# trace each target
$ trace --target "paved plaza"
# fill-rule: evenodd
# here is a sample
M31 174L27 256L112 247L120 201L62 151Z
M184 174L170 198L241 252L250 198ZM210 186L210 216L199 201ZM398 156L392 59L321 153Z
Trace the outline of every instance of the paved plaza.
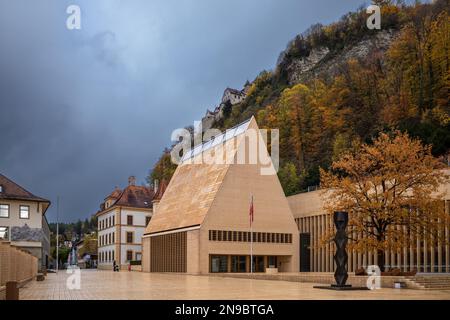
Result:
M62 300L73 299L98 300L103 299L198 299L293 299L297 300L308 299L441 299L450 299L450 291L431 291L400 289L382 289L371 291L361 291L339 292L327 290L313 289L314 284L282 281L258 280L203 276L172 274L156 274L124 271L114 273L109 271L81 270L81 290L69 290L66 285L67 278L71 275L62 270L57 274L48 274L44 282L31 281L20 290L20 299L58 299Z

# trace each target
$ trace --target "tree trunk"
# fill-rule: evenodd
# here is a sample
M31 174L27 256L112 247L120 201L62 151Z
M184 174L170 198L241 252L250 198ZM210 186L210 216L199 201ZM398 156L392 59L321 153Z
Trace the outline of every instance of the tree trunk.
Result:
M378 267L379 267L381 272L384 272L385 270L384 266L385 264L385 254L383 249L378 249L377 251Z

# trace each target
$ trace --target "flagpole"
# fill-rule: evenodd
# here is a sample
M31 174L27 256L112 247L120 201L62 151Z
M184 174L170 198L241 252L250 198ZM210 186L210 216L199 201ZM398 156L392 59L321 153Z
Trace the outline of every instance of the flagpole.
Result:
M57 203L56 224L56 272L58 272L59 266L59 196L57 196Z
M251 275L253 272L253 235L252 228L252 224L251 222L250 229L251 238L250 255L250 263Z
M253 220L253 195L251 195L251 207L252 213L250 217L250 233L251 237L250 254L250 263L251 275L253 272L253 234L252 230Z

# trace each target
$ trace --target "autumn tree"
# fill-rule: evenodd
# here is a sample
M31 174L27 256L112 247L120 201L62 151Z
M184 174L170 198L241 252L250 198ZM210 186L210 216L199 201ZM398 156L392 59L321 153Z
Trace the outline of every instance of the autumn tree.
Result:
M393 250L416 245L416 236L427 237L428 241L448 241L445 237L444 226L449 225L449 216L445 214L439 192L439 185L447 182L449 177L445 170L441 169L441 163L431 155L431 146L422 144L420 140L410 138L407 133L397 131L390 135L382 132L372 144L363 144L359 150L345 153L341 158L333 163L328 171L321 169L321 185L325 202L324 207L330 214L334 211L344 210L349 212L349 229L350 247L360 252L377 251L377 265L384 271L384 259L386 250ZM332 234L333 230L328 230L328 237Z
M156 180L160 181L164 180L170 181L172 176L176 169L177 165L172 162L171 158L170 149L165 149L163 154L158 161L154 166L151 172L147 178L147 181L153 185Z
M299 189L301 177L297 174L297 170L294 164L290 162L287 162L286 164L279 169L278 176L282 185L284 191L287 197L288 196L294 194L300 191Z
M91 233L93 234L85 235L85 236L83 240L83 245L78 252L80 257L82 257L87 254L96 254L98 245L97 240L97 233Z

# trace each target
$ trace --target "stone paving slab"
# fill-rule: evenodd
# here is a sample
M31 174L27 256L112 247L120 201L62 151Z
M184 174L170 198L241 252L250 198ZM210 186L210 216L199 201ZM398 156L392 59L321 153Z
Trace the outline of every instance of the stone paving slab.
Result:
M47 299L54 300L98 300L111 299L122 300L126 299L143 300L162 299L160 300L197 299L203 300L210 299L253 299L257 300L280 299L298 300L321 299L331 300L340 299L368 299L372 300L395 299L425 299L450 300L450 291L428 291L404 289L381 289L370 291L337 292L328 290L313 289L314 283L305 283L282 281L246 279L175 274L164 274L133 272L124 271L115 273L110 271L88 270L81 270L81 290L69 290L66 285L67 278L71 276L64 271L60 271L56 274L49 273L43 282L31 281L20 290L20 299L37 300Z

